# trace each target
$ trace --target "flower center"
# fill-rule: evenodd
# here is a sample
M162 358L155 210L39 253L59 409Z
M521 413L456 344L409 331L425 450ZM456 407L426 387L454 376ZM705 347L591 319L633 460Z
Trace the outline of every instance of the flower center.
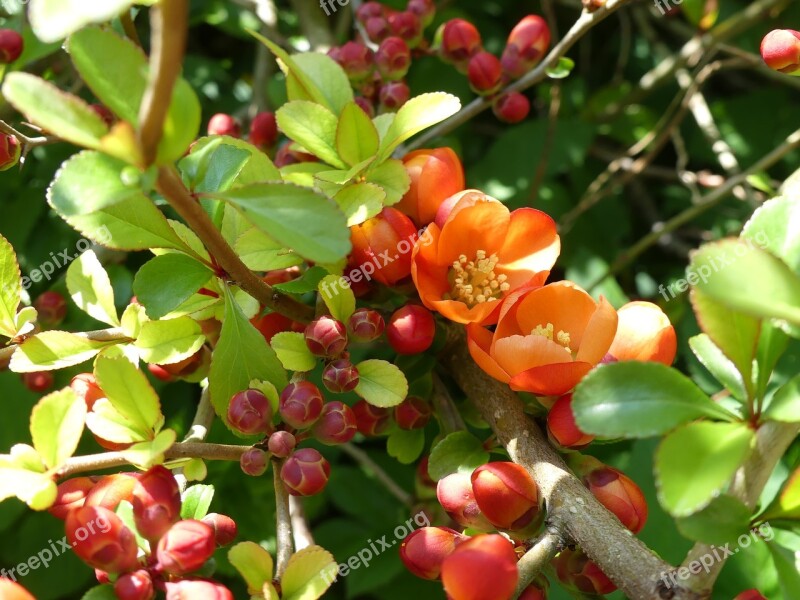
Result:
M562 330L558 330L557 334L554 330L554 325L551 323L547 323L546 326L538 325L536 327L531 333L533 335L545 337L549 340L554 341L563 347L568 353L572 353L570 346L571 341L569 333Z
M497 275L494 270L499 260L496 254L487 255L484 250L478 250L474 260L468 260L467 255L461 255L458 260L454 261L450 273L451 286L452 292L449 299L461 301L471 308L478 304L499 300L510 289L510 285L506 282L507 276L503 274Z

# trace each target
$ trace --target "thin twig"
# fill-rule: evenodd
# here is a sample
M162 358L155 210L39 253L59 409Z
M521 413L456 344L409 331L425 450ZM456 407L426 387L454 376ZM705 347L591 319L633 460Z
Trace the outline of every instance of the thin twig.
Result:
M305 514L302 498L297 496L289 496L289 505L295 550L299 551L309 546L314 545L314 539Z
M347 442L339 447L360 465L373 474L378 482L380 483L402 504L409 507L412 505L412 496L398 485L391 476L364 451L351 443Z
M276 531L277 541L276 564L276 577L280 578L283 574L290 558L294 551L293 542L292 526L289 503L289 494L280 476L280 470L283 464L283 460L274 460L272 465L275 497L276 501Z
M118 342L122 343L132 341L123 331L121 328L110 328L106 329L86 332L72 332L72 335L93 341L104 342ZM0 364L7 360L10 360L13 354L19 346L18 344L13 344L0 349Z
M518 598L550 562L563 547L565 543L563 535L558 527L548 526L534 544L517 563L519 579L513 598Z

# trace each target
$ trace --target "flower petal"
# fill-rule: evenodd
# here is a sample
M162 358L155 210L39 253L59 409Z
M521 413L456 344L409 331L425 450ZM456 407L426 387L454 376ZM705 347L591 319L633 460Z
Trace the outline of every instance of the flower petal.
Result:
M467 326L467 340L470 353L475 362L489 375L505 383L509 383L510 377L490 355L489 350L492 338L492 333L482 326L475 324L471 324Z
M489 255L496 252L501 248L507 231L510 218L508 209L501 203L484 201L458 211L456 215L447 221L442 231L439 243L439 251L438 262L442 264L451 264L462 255L466 255L469 260L474 260L478 250L483 250Z
M576 360L590 363L595 365L600 362L608 352L616 334L618 321L617 313L604 297L600 297L596 310L589 322L584 333L582 341L577 351Z
M535 367L557 363L572 362L572 356L564 347L542 336L529 335L525 336L515 335L495 340L492 350L492 356L502 368L512 376Z
M596 309L597 305L590 295L575 284L568 281L559 281L534 290L521 301L517 313L517 318L520 328L524 332L529 333L534 330L540 325L545 326L549 323L553 324L555 332L562 331L570 334L570 348L575 349L580 347L585 329Z
M525 391L535 394L547 396L559 396L571 391L594 366L590 364L581 362L569 362L536 367L520 373L512 378L510 384L511 388L517 391Z
M508 228L503 246L499 254L504 272L522 271L537 272L551 270L561 251L560 239L556 229L556 225L552 218L544 212L531 208L522 208L512 211Z

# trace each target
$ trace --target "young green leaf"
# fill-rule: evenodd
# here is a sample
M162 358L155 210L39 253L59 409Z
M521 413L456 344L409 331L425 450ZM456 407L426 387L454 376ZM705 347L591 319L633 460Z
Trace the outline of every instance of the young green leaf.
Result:
M800 572L797 565L797 556L796 552L783 547L773 542L769 542L768 546L778 577L778 581L781 597L785 599L800 597Z
M320 296L325 303L332 317L343 323L346 323L355 310L356 304L355 296L349 286L341 286L341 276L331 274L323 278L320 282L318 288Z
M196 484L187 488L182 495L181 516L182 519L201 519L207 515L213 498L215 489L213 485Z
M148 439L152 440L163 425L164 421L158 396L143 373L124 357L111 358L104 356L99 356L95 362L94 373L98 384L104 391L108 400L115 409L138 429L147 433Z
M317 363L317 358L311 353L306 344L303 334L298 332L279 332L272 337L270 344L273 349L276 353L284 368L291 371L304 372L313 370Z
M563 79L569 76L575 66L575 62L571 59L567 57L560 57L556 65L547 69L547 75L552 79Z
M181 317L174 319L150 321L143 324L139 335L134 344L144 362L152 364L174 364L192 356L203 346L205 339L200 326L196 321L189 317Z
M402 161L395 159L389 159L369 169L366 174L366 181L382 188L386 195L385 205L390 206L395 204L400 201L410 188L411 182L410 177Z
M380 161L387 159L398 146L418 133L448 118L458 112L461 107L459 99L452 95L440 92L419 95L411 99L398 110L381 143L378 156Z
M281 244L273 240L257 227L251 227L236 239L234 246L236 252L248 268L257 271L268 271L286 268L302 264L302 258Z
M91 23L100 23L108 21L118 16L135 4L134 0L106 0L101 3L87 3L83 0L31 0L29 14L31 25L37 37L44 42L55 42ZM153 4L148 0L143 1L139 0L138 4Z
M359 105L354 102L350 102L345 106L340 115L336 132L336 147L338 154L348 165L353 166L373 157L377 153L380 141L378 132L370 118Z
M147 428L139 427L123 415L104 397L96 401L91 410L86 416L86 425L91 432L100 438L118 444L129 444L146 441L153 435Z
M800 422L800 374L781 386L775 393L764 412L763 416L765 419L788 423L795 423Z
M179 167L192 191L199 192L216 192L254 183L268 181L277 181L281 179L280 173L266 154L244 141L227 136L202 137L192 148L191 153L180 161Z
M380 186L370 183L357 183L341 188L332 199L337 203L347 219L347 226L351 227L362 223L380 213L387 198L386 192Z
M70 294L76 305L89 315L97 320L112 326L119 326L119 322L114 301L114 291L109 277L93 250L88 250L71 263L67 271L66 282Z
M728 357L714 343L707 334L699 334L689 339L689 346L697 358L715 378L731 392L733 396L739 400L744 400L746 396L742 375Z
M15 252L12 246L4 237L0 236L0 335L11 338L16 337L17 329L16 316L21 297L21 276Z
M0 501L13 497L16 497L34 510L44 510L52 506L56 498L58 488L50 475L34 472L21 468L10 468L0 465Z
M428 466L428 473L435 482L455 472L470 473L479 466L486 463L489 458L489 453L485 450L482 441L467 431L458 431L447 435L444 439L435 444L431 450Z
M742 237L752 242L783 260L794 272L800 275L800 237L796 233L800 227L800 207L795 196L788 194L783 197L779 197L768 201L758 208L743 229Z
M338 119L331 111L320 105L309 101L297 100L283 105L276 113L278 125L287 136L299 144L310 153L316 156L326 163L340 169L348 168L346 163L340 158L336 148Z
M54 469L60 467L74 454L83 432L86 410L86 404L83 399L78 397L71 388L66 388L60 391L51 393L40 400L31 412L30 427L34 447L40 455L47 468Z
M28 373L37 371L62 369L80 364L92 358L105 348L115 344L124 342L124 339L108 341L101 341L91 340L77 334L61 331L45 331L25 340L14 353L9 368L16 373Z
M406 430L398 428L392 430L387 439L387 453L392 457L396 459L402 464L412 464L420 457L425 446L425 440L424 429Z
M267 550L253 542L245 541L234 545L228 552L228 560L245 580L250 594L259 594L264 584L273 580L274 565L272 557Z
M214 276L212 271L206 266L189 256L179 253L168 253L153 258L140 268L134 279L133 289L139 303L143 304L150 319L159 319L170 313L193 295Z
M741 535L749 532L751 517L751 510L739 500L729 495L722 495L713 499L710 504L700 511L689 516L678 519L676 524L681 534L692 540L722 546L727 543L733 542Z
M408 383L402 371L396 366L386 361L377 359L364 360L356 365L359 373L359 382L354 392L374 406L385 408L393 407L403 402L408 394Z
M291 556L281 579L282 595L283 600L316 600L322 596L335 580L338 566L332 554L318 546L309 546L300 550Z
M800 520L800 468L797 468L788 478L779 494L760 517L761 520L766 521L779 519Z
M126 449L121 451L124 458L133 465L141 469L145 469L164 463L164 453L174 445L176 440L176 431L169 429L163 429L151 440L136 443Z

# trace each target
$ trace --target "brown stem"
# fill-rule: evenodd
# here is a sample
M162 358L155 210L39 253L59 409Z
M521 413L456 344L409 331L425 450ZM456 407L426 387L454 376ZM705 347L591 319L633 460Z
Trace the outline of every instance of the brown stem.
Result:
M315 542L306 517L303 505L303 498L296 496L289 496L289 504L294 542L295 549L298 551L309 546L314 545Z
M288 491L280 476L280 470L284 461L280 460L273 460L274 488L276 503L276 527L277 545L275 574L278 579L283 575L289 560L294 551L292 525Z
M513 598L518 598L565 545L563 535L557 527L549 526L535 542L534 544L518 562L519 581Z

